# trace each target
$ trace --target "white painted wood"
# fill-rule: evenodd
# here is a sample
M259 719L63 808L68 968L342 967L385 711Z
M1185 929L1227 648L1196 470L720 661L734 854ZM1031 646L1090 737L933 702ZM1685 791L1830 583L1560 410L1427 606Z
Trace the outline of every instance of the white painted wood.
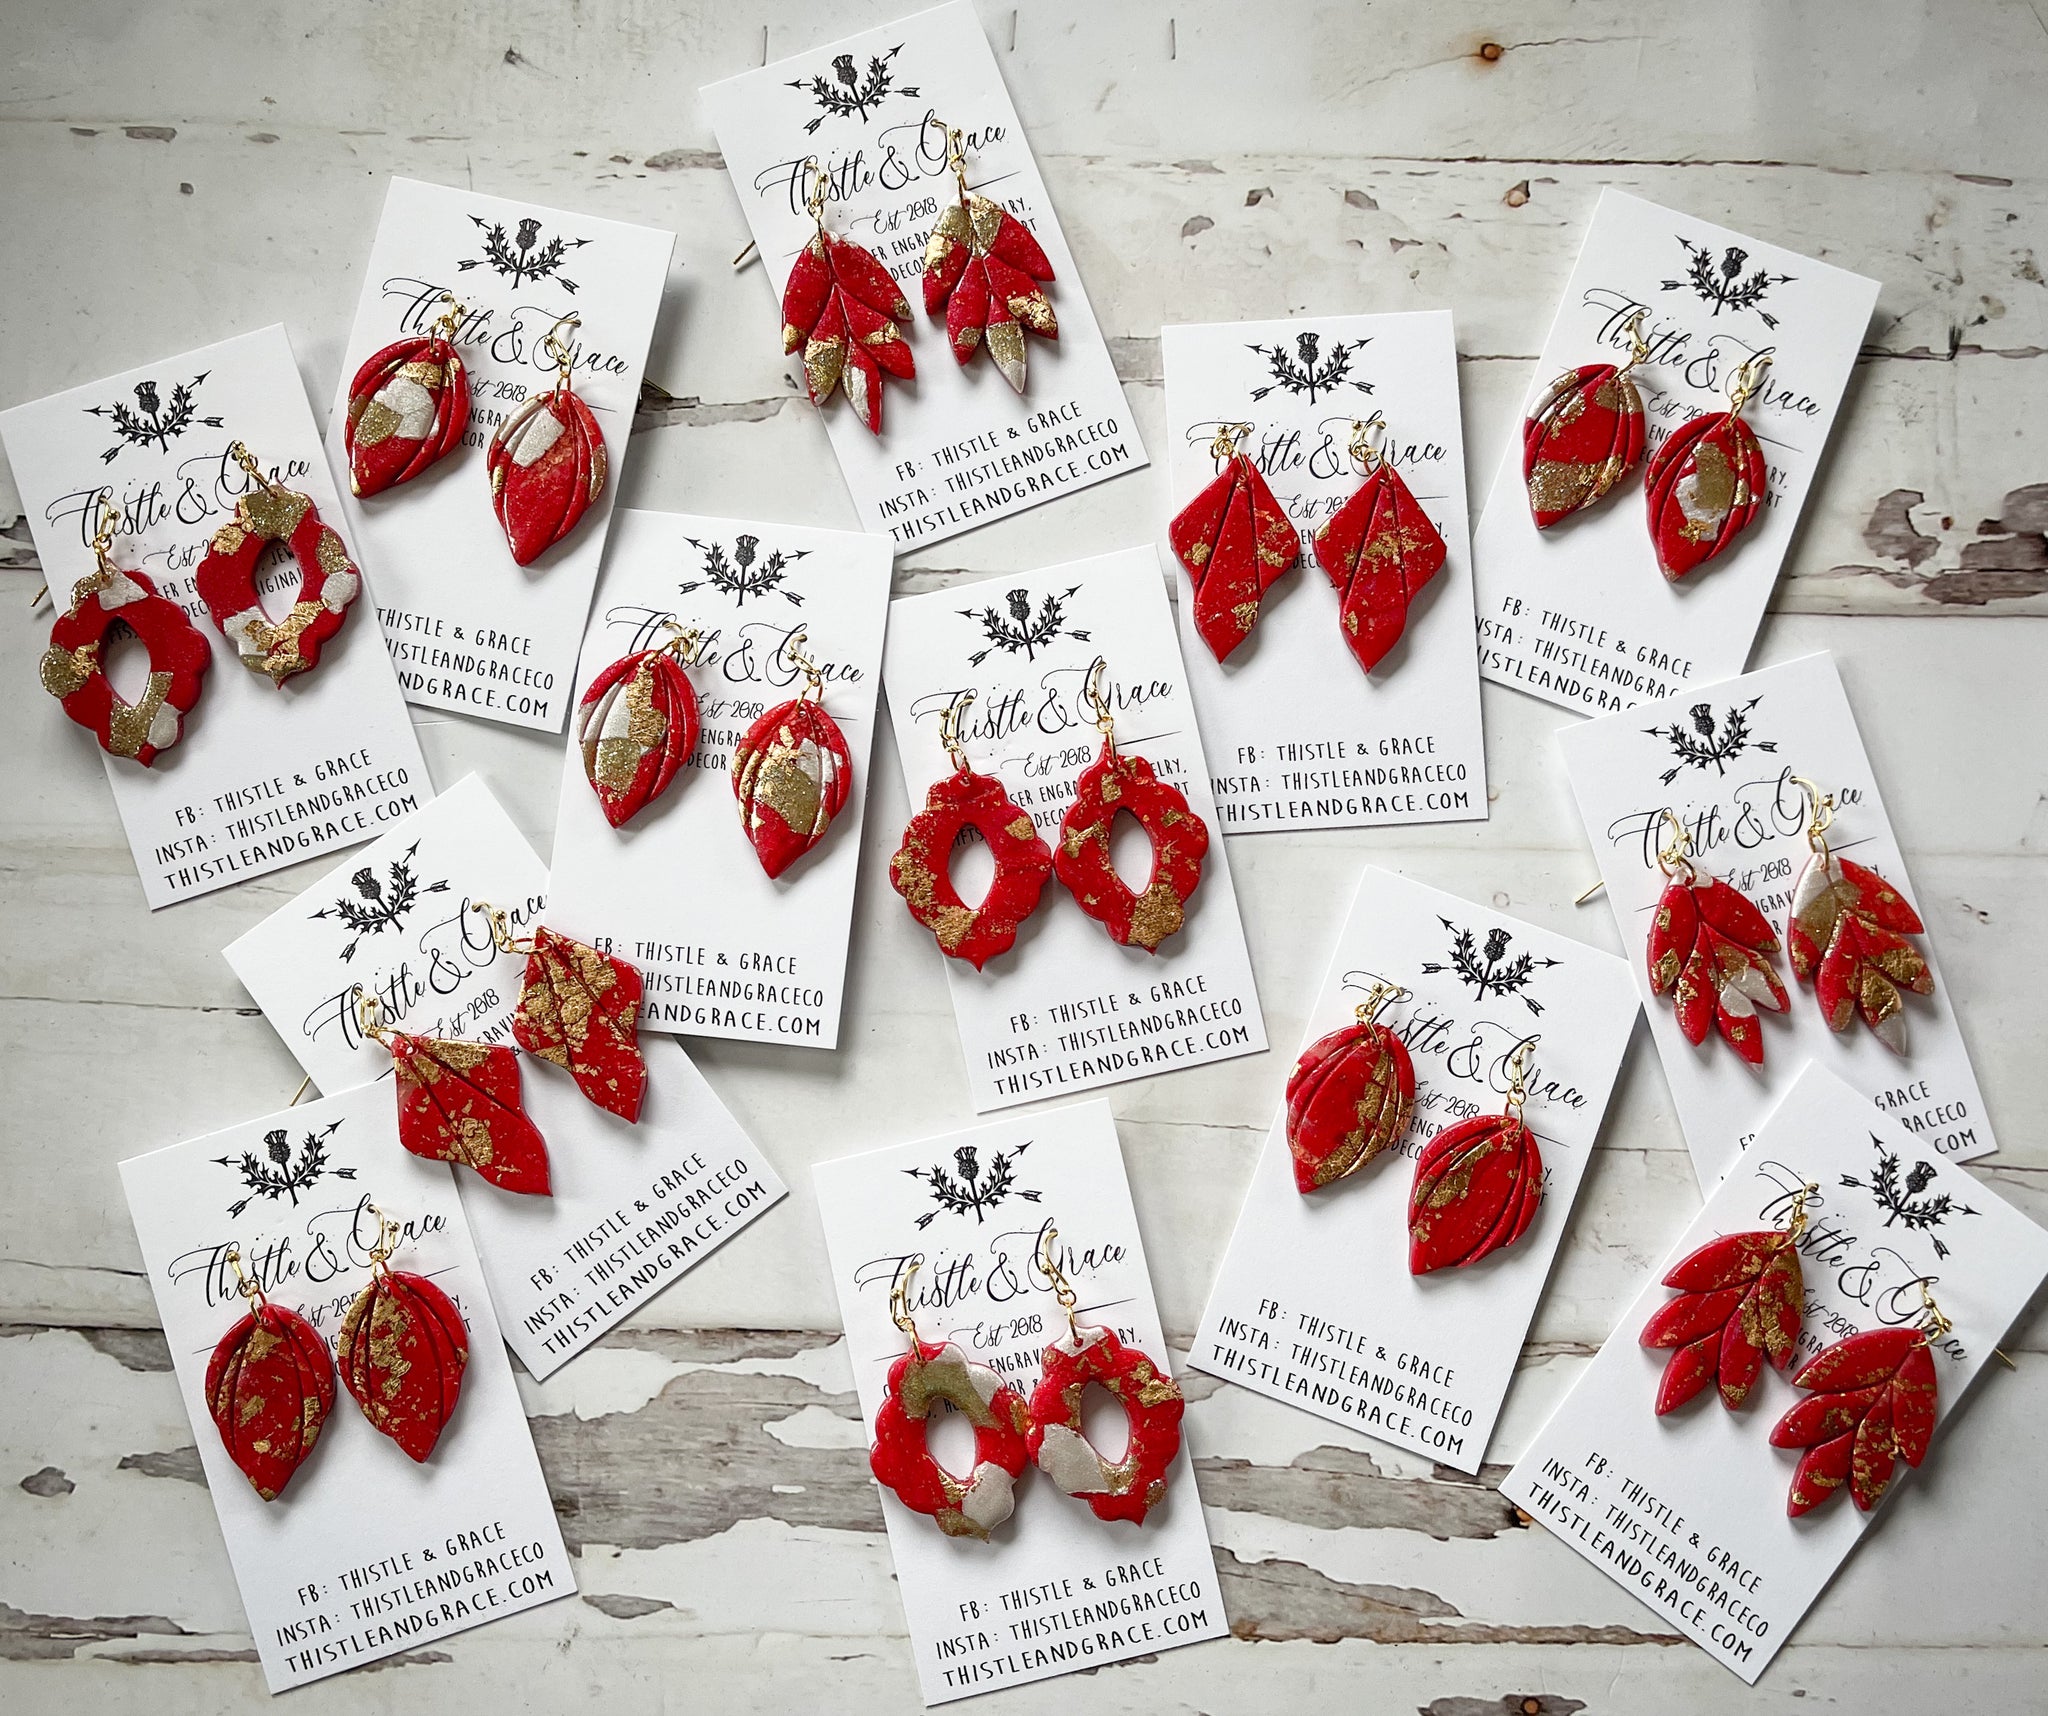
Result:
M2021 0L1672 8L1610 1L1323 6L1044 0L981 9L1147 437L1157 442L1162 321L1448 304L1457 312L1471 488L1484 498L1585 216L1606 181L1815 252L1885 282L1865 354L1757 655L1838 652L2006 1148L1980 1172L2048 1219L2048 1139L2037 1124L2044 842L2042 616L2048 615L2047 129L2038 120L2048 29ZM384 175L401 171L672 226L682 236L650 371L671 398L642 409L621 502L851 523L823 436L776 358L763 276L727 267L744 229L694 94L699 83L915 4L600 0L500 0L461 9L77 0L0 15L0 211L12 266L0 304L0 400L13 402L282 316L315 402L329 400ZM148 917L90 748L34 686L42 629L13 606L0 649L0 1305L0 1702L10 1708L207 1713L265 1702L165 1361L112 1171L118 1158L282 1103L298 1079L217 950L311 878L310 865ZM693 1044L708 1074L793 1185L784 1207L527 1400L585 1595L292 1697L295 1709L907 1708L914 1684L833 1322L806 1167L824 1156L958 1124L968 1111L942 975L885 886L886 836L906 810L899 773L879 756L841 1055ZM2029 1500L2048 1348L2037 1314L1946 1443L1752 1693L1476 1486L1230 1387L1191 1377L1191 1428L1238 1639L1001 1696L1009 1710L1268 1709L1285 1702L1477 1716L1537 1699L1537 1710L2039 1709L2048 1532ZM1605 910L1568 903L1592 873L1549 741L1560 711L1486 687L1493 820L1483 827L1234 838L1231 853L1274 1053L1112 1091L1168 1330L1192 1330L1358 867L1377 861L1613 947ZM1648 1042L1637 1042L1492 1453L1511 1459L1696 1204L1692 1178ZM1167 506L1157 468L904 559L899 591L1152 539ZM450 717L418 718L437 780L478 768L543 853L550 840L560 744ZM37 582L11 479L0 473L0 558L17 605Z

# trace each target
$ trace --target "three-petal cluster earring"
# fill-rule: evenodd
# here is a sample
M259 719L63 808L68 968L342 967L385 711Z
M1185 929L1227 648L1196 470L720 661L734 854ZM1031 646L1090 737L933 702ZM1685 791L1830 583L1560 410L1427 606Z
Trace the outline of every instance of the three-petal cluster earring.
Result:
M215 532L195 573L195 589L219 630L236 648L244 666L277 684L317 666L322 646L336 634L361 589L361 577L339 535L321 519L311 497L267 476L249 449L239 440L230 443L228 454L242 468L251 485L237 501L235 519ZM268 618L256 589L255 574L263 552L273 541L286 544L299 569L299 584L285 619L274 622Z
M1039 243L1017 219L988 198L969 193L962 132L933 118L945 136L948 164L956 178L957 200L943 208L926 243L922 291L928 315L945 314L948 339L957 363L965 368L984 345L1005 380L1021 395L1026 381L1026 331L1057 342L1058 319L1040 283L1054 280L1054 272Z
M898 324L910 321L910 306L883 264L861 244L828 232L823 214L832 190L831 176L812 158L801 166L807 177L806 206L817 228L791 267L782 298L782 343L785 356L802 350L806 388L812 403L822 406L843 382L848 400L871 433L881 435L883 374L906 380L915 377L915 360Z
M184 717L196 706L211 657L207 640L178 604L161 595L147 574L116 566L110 554L120 517L104 489L96 497L98 521L92 542L97 567L74 585L70 607L55 620L38 672L43 689L58 698L67 717L92 732L103 750L147 767L182 737ZM142 698L132 706L119 695L104 669L103 652L109 638L124 632L134 636L147 652L149 675Z

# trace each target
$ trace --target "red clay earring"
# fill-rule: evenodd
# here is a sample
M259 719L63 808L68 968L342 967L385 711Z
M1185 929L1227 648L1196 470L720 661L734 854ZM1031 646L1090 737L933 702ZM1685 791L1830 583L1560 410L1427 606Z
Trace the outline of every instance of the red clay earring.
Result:
M984 344L998 370L1018 394L1024 393L1026 376L1026 331L1057 341L1057 316L1039 283L1054 280L1054 272L1040 245L1024 226L997 203L968 191L961 131L930 118L945 134L948 165L955 175L959 199L942 210L926 243L922 291L928 315L945 313L948 339L957 363L965 368Z
M1353 421L1349 452L1363 476L1359 489L1313 536L1314 554L1340 595L1340 630L1361 667L1370 673L1398 643L1405 630L1408 609L1418 592L1445 566L1447 546L1397 470L1369 440L1370 428L1385 421L1377 412L1368 422Z
M736 745L730 773L745 833L768 877L776 878L819 843L850 797L853 767L849 749L837 723L823 706L824 676L801 650L806 634L800 627L784 644L780 653L805 675L806 686L796 699L771 707L756 720Z
M470 417L470 392L467 371L452 341L467 311L451 294L443 293L440 300L449 306L425 335L402 339L377 351L361 365L351 384L344 435L353 492L361 498L412 480L460 445Z
M1405 1045L1391 1029L1376 1022L1379 1011L1389 1003L1413 999L1406 987L1377 981L1356 1010L1355 1022L1324 1035L1302 1052L1286 1085L1286 1134L1298 1190L1305 1195L1355 1173L1402 1138L1410 1125L1416 1089L1414 1067Z
M1665 1416L1714 1383L1726 1410L1740 1409L1766 1358L1780 1370L1790 1362L1805 1313L1799 1242L1808 1223L1807 1205L1818 1196L1818 1185L1809 1181L1792 1200L1784 1228L1721 1235L1695 1250L1665 1274L1662 1285L1680 1289L1680 1296L1661 1307L1645 1325L1639 1338L1642 1347L1672 1350L1658 1389L1654 1412Z
M414 1462L424 1462L431 1454L457 1404L469 1350L467 1326L454 1302L427 1277L388 1268L402 1230L373 1203L365 1207L379 1222L379 1237L370 1250L371 1278L344 1314L337 1340L340 1378L372 1427L395 1442Z
M1419 1155L1409 1202L1410 1268L1413 1275L1468 1265L1517 1242L1529 1228L1542 1199L1543 1171L1538 1139L1523 1118L1527 1075L1538 1038L1530 1037L1517 1046L1508 1064L1509 1092L1504 1113L1475 1116L1436 1133Z
M932 932L942 952L982 969L988 960L1010 951L1020 925L1036 908L1054 859L1028 814L1009 798L999 779L972 770L959 738L959 718L975 694L970 691L959 694L941 715L940 736L954 767L929 788L925 807L913 816L891 861L891 881L916 921ZM995 861L995 874L981 903L970 908L961 901L948 873L952 852L960 832L971 825L982 835Z
M671 636L663 645L629 654L605 668L585 692L578 708L576 735L586 772L610 826L621 827L667 789L696 747L700 725L696 695L684 669L696 661L701 633L664 619Z
M1255 430L1251 423L1224 423L1211 443L1210 453L1219 474L1169 525L1169 541L1193 583L1195 627L1219 662L1225 660L1252 632L1264 592L1300 559L1300 538L1252 459L1238 445Z
M227 451L255 485L237 501L235 519L214 533L195 575L195 588L217 627L236 648L244 666L281 686L285 680L317 665L322 645L340 630L348 608L361 592L361 577L339 535L322 521L311 498L267 477L245 444L234 440ZM289 612L283 622L270 621L255 590L255 571L265 548L274 540L288 544L301 578Z
M1902 990L1930 996L1936 985L1923 954L1904 938L1924 933L1923 922L1899 890L1875 872L1831 853L1825 834L1834 816L1834 800L1805 778L1791 777L1809 802L1808 844L1811 853L1794 886L1786 935L1796 977L1814 983L1815 997L1832 1032L1847 1031L1858 1013L1884 1046L1903 1057L1908 1044Z
M558 319L543 339L543 354L558 367L553 387L531 395L495 430L487 450L487 471L494 509L516 563L525 567L572 532L603 491L609 474L605 438L589 406L573 390L576 348L561 341L561 330L580 328L580 317L572 312Z
M1643 458L1646 436L1644 404L1630 372L1648 357L1650 349L1641 332L1647 311L1638 309L1622 326L1631 339L1631 355L1623 365L1596 363L1569 370L1554 380L1532 409L1524 424L1524 477L1532 514L1538 529L1547 529L1603 498Z
M1662 572L1674 584L1727 549L1750 523L1768 495L1768 467L1757 437L1739 413L1761 383L1773 355L1768 348L1743 362L1731 382L1728 409L1720 413L1703 413L1670 434L1651 457L1646 474L1649 530Z
M159 594L152 580L142 573L116 567L110 553L119 517L105 490L96 497L101 512L92 542L97 568L74 585L70 607L56 619L38 672L44 689L59 699L67 717L92 732L103 750L146 766L181 739L183 719L197 703L210 659L210 645L178 604ZM132 706L120 697L104 670L101 653L109 635L123 629L135 636L147 652L150 673L142 700Z
M1115 745L1113 713L1100 688L1107 662L1098 656L1084 684L1102 742L1097 760L1083 769L1063 821L1053 863L1058 876L1085 913L1100 923L1119 946L1138 945L1150 953L1184 926L1186 902L1198 886L1210 833L1178 787L1158 777L1146 759L1121 753ZM1152 844L1151 874L1143 894L1135 893L1118 875L1111 860L1110 837L1118 814L1127 811L1135 817Z
M869 1465L875 1478L913 1511L931 1517L948 1536L984 1540L1014 1512L1014 1485L1025 1469L1028 1410L1023 1397L994 1370L971 1361L957 1343L923 1342L908 1309L908 1287L923 1260L912 1257L891 1292L891 1318L909 1339L910 1349L892 1365L877 1418ZM973 1428L976 1464L963 1481L938 1462L928 1447L928 1425L932 1407L942 1401L962 1414Z
M545 1141L521 1106L519 1065L513 1048L410 1035L392 1030L383 1022L381 1002L357 986L354 991L360 1035L379 1042L393 1057L400 1145L416 1156L467 1166L495 1186L517 1193L546 1196L552 1192Z
M1672 995L1680 1028L1690 1043L1701 1044L1712 1024L1744 1060L1760 1066L1764 1059L1764 1040L1756 1009L1784 1012L1788 994L1767 956L1778 951L1780 941L1756 906L1733 885L1698 870L1690 858L1691 837L1681 821L1667 808L1662 812L1673 833L1657 852L1657 863L1668 881L1656 906L1647 946L1647 963L1653 993Z
M1085 1502L1100 1520L1139 1523L1165 1498L1168 1471L1180 1448L1184 1399L1172 1376L1139 1349L1125 1347L1111 1328L1080 1324L1075 1314L1077 1298L1053 1253L1058 1231L1049 1225L1041 1235L1038 1263L1065 1314L1069 1333L1050 1342L1042 1354L1040 1379L1032 1395L1027 1450L1038 1467L1063 1492ZM1128 1421L1129 1443L1121 1460L1109 1461L1088 1442L1082 1428L1082 1397L1090 1384L1099 1384L1121 1403Z
M784 355L802 350L807 391L813 403L822 406L843 380L848 400L871 433L881 434L883 373L907 380L915 376L915 360L898 324L909 321L911 310L892 277L871 252L855 242L826 232L823 210L831 189L831 177L811 158L802 169L810 176L807 206L818 230L799 254L788 277L782 303Z
M645 986L634 965L538 924L528 940L515 938L505 911L478 900L470 908L486 918L495 947L527 959L512 1024L514 1040L521 1049L570 1073L580 1091L595 1105L637 1124L645 1092L646 1068L636 1035Z
M335 1399L335 1369L323 1338L308 1320L292 1310L273 1304L243 1271L238 1247L230 1244L223 1257L250 1309L217 1343L207 1368L203 1389L208 1410L229 1456L265 1502L276 1500L315 1445Z
M1872 1511L1887 1491L1900 1459L1916 1469L1925 1456L1937 1418L1937 1382L1932 1347L1953 1328L1922 1281L1924 1319L1916 1325L1861 1331L1828 1345L1792 1377L1793 1386L1812 1391L1784 1414L1769 1435L1772 1447L1803 1449L1788 1497L1787 1514L1796 1518L1827 1502L1846 1481L1859 1510Z

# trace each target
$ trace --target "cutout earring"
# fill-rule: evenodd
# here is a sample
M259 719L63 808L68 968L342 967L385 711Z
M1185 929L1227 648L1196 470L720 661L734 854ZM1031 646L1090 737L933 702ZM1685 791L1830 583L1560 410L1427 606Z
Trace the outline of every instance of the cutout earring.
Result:
M1125 1347L1111 1328L1080 1324L1074 1311L1078 1300L1054 1253L1058 1230L1049 1225L1041 1233L1037 1261L1065 1314L1069 1332L1044 1348L1040 1379L1032 1395L1027 1449L1037 1465L1064 1493L1086 1502L1099 1519L1141 1523L1165 1497L1168 1470L1180 1449L1184 1398L1170 1374L1139 1349ZM1121 1404L1129 1423L1129 1442L1123 1458L1110 1462L1089 1443L1082 1428L1082 1398L1089 1384L1099 1384Z
M515 562L524 567L568 536L603 491L608 475L607 443L590 407L572 390L577 348L561 341L562 330L580 328L580 316L572 312L559 318L544 337L543 354L558 367L553 387L531 395L496 430L488 446L486 467L494 509Z
M984 1540L1014 1512L1014 1485L1025 1469L1028 1411L1024 1398L993 1369L973 1362L955 1342L925 1342L918 1334L908 1306L909 1285L924 1259L912 1257L891 1289L891 1318L909 1339L909 1349L890 1369L876 1424L869 1465L875 1478L913 1511L930 1516L947 1535ZM940 1464L928 1447L928 1425L933 1406L941 1401L963 1414L974 1429L975 1466L964 1481Z
M1065 814L1053 862L1056 873L1086 914L1100 922L1119 946L1137 945L1155 954L1160 943L1183 928L1186 903L1198 885L1209 840L1207 827L1175 785L1158 777L1147 759L1122 753L1115 744L1113 712L1101 689L1107 661L1097 656L1083 685L1101 740L1100 756L1079 775L1075 795ZM1152 847L1150 876L1143 894L1135 893L1115 871L1110 852L1111 830L1120 811L1129 811L1143 828Z
M74 585L70 607L56 619L40 667L40 680L71 720L91 731L104 751L147 766L181 739L183 719L197 703L211 658L209 643L178 604L159 594L152 580L142 572L117 567L110 556L119 516L104 489L95 497L101 512L92 542L97 567ZM130 706L115 690L103 667L102 652L109 635L123 629L135 636L147 652L150 673L142 700Z
M959 735L959 718L976 694L966 690L956 695L940 716L940 739L952 758L953 768L930 787L924 808L913 816L891 861L891 881L915 920L932 932L942 952L982 969L987 961L1011 950L1020 924L1036 909L1054 858L1028 814L1011 800L998 778L977 773L969 763ZM971 825L982 835L995 861L995 874L981 903L971 909L960 900L949 873L954 844L962 830Z

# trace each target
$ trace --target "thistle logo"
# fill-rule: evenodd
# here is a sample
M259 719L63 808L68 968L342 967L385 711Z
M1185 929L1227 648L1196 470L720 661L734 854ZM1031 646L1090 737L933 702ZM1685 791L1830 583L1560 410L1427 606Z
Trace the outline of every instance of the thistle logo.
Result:
M904 45L900 43L881 54L870 57L864 74L856 65L854 55L842 53L833 57L831 81L820 75L790 81L788 87L809 93L821 111L804 125L806 134L815 134L827 117L857 117L864 124L870 112L891 96L915 100L920 94L918 87L895 85L895 60Z
M929 1226L940 1213L973 1214L977 1224L1010 1197L1036 1204L1041 1193L1016 1185L1016 1167L1030 1147L1029 1139L1009 1152L997 1151L987 1162L985 1173L976 1146L961 1146L954 1151L954 1171L950 1174L943 1165L902 1170L926 1186L936 1207L921 1214L914 1224L921 1230Z
M126 446L153 446L163 452L195 423L212 429L224 427L223 417L197 415L196 394L211 372L203 372L187 382L174 385L168 403L163 402L157 381L144 379L131 390L136 403L134 410L120 399L105 405L85 407L87 414L108 420L120 439L101 454L103 462L111 463Z
M569 239L557 235L541 242L542 222L532 218L520 219L510 236L501 222L488 222L475 215L469 217L484 233L482 256L457 262L458 271L467 272L486 265L516 286L530 281L547 280L572 294L579 290L578 283L559 272L571 253L592 241L583 238Z
M1772 289L1796 278L1788 274L1772 274L1761 268L1745 276L1748 252L1730 245L1717 260L1709 248L1695 244L1681 236L1677 240L1687 254L1690 266L1684 277L1662 281L1663 290L1669 291L1690 288L1701 300L1712 306L1711 315L1718 316L1722 310L1754 310L1766 326L1774 329L1779 325L1776 317L1759 306Z
M1729 706L1717 716L1711 703L1703 702L1691 706L1688 725L1675 722L1667 727L1645 729L1646 734L1666 740L1678 762L1659 776L1667 786L1685 769L1713 770L1725 777L1727 765L1749 751L1776 753L1777 743L1754 738L1749 719L1762 698L1756 697L1743 704Z
M736 605L743 607L748 598L778 594L792 606L802 606L802 595L780 588L794 563L811 552L806 550L772 550L765 559L758 558L759 538L749 533L736 536L730 558L722 544L687 538L702 558L703 577L678 584L679 593L689 594L707 585L734 598Z
M1937 1170L1928 1160L1917 1161L1901 1176L1901 1154L1886 1148L1882 1140L1873 1134L1871 1141L1877 1153L1877 1165L1867 1178L1846 1174L1841 1177L1842 1187L1866 1190L1885 1217L1885 1226L1902 1225L1914 1231L1930 1231L1941 1226L1952 1216L1974 1216L1979 1213L1974 1207L1959 1202L1947 1191L1926 1197L1926 1189L1936 1178ZM1937 1258L1947 1258L1951 1252L1938 1236L1932 1241Z
M238 1171L247 1194L228 1207L229 1216L238 1218L259 1197L272 1202L288 1198L292 1207L297 1207L300 1193L313 1187L324 1177L350 1181L356 1178L356 1169L331 1167L327 1149L343 1122L337 1119L320 1132L306 1131L295 1153L286 1128L272 1129L265 1134L263 1155L246 1151L239 1157L214 1158L216 1164Z
M1351 365L1367 341L1332 342L1326 356L1322 350L1322 336L1311 330L1297 335L1293 357L1283 345L1263 346L1253 343L1246 348L1265 359L1272 380L1252 390L1249 397L1257 402L1278 389L1304 399L1309 405L1345 386L1367 396L1373 392L1372 383L1351 376Z
M345 962L350 961L364 937L381 935L386 930L396 931L422 895L447 892L449 884L445 879L421 886L412 867L418 844L417 840L387 866L386 876L381 880L372 864L358 869L349 879L357 897L342 896L310 915L314 920L338 919L351 934L339 957Z
M1509 957L1513 933L1497 927L1488 932L1482 947L1471 930L1456 925L1451 919L1439 917L1439 922L1453 934L1448 961L1422 964L1420 970L1427 975L1451 970L1463 985L1472 988L1477 998L1518 996L1533 1016L1544 1012L1543 1004L1523 992L1539 972L1560 964L1555 958L1538 959L1525 951Z
M998 650L1008 654L1021 654L1028 660L1061 637L1083 642L1090 641L1090 633L1067 625L1067 606L1078 593L1078 585L1062 592L1047 594L1034 611L1029 590L1015 587L1008 592L1003 613L992 606L959 610L963 617L979 622L990 646L970 655L970 664L978 666Z

